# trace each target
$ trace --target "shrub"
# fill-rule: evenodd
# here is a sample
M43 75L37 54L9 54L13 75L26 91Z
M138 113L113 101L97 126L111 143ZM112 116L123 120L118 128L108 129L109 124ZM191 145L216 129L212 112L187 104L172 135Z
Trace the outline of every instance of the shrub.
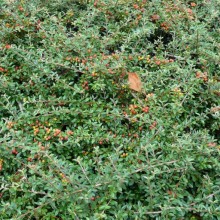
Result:
M5 1L1 3L0 19L1 23L0 64L0 108L1 123L0 142L0 207L1 219L167 219L219 219L220 213L219 205L220 195L219 113L220 109L219 94L219 35L219 4L218 0L208 1L116 1L105 0L97 1L76 0L26 1ZM140 93L131 89L128 80L128 73L134 73L141 79L142 87Z

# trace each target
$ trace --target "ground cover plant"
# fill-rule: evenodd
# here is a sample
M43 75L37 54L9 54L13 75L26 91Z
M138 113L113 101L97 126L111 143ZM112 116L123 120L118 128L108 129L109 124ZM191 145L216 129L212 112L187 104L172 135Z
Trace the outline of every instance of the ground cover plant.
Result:
M220 4L218 0L177 1L143 0L51 0L47 1L37 0L0 0L0 162L0 219L46 219L126 219L220 219L220 98Z

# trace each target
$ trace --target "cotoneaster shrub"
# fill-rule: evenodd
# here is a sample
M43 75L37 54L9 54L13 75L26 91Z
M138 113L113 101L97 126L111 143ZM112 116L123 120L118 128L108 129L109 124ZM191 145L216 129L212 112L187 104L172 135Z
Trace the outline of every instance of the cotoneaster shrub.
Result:
M220 219L220 170L219 115L220 110L219 91L220 70L219 63L220 22L219 1L137 1L111 0L89 1L84 0L16 1L3 0L0 4L1 8L0 15L0 49L0 115L1 119L0 142L0 219L176 219ZM139 93L129 88L128 73L137 73L142 82L142 89Z

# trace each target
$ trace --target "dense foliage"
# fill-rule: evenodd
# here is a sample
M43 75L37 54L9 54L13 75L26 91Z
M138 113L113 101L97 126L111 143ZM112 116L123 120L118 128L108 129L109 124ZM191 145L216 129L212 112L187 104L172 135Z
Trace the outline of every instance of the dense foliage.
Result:
M0 7L0 134L0 219L64 219L208 219L220 219L220 116L220 2L216 0L175 1L145 0L52 0L48 1L36 0L0 0ZM137 92L129 87L128 73L135 73L141 78L142 86L141 92Z

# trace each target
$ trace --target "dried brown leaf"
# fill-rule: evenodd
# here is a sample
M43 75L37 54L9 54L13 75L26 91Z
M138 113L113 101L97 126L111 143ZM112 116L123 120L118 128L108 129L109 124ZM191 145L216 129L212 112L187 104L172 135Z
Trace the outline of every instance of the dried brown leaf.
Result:
M142 88L142 84L141 80L137 74L135 73L133 73L129 72L128 75L128 81L130 89L134 90L138 92L140 92Z

